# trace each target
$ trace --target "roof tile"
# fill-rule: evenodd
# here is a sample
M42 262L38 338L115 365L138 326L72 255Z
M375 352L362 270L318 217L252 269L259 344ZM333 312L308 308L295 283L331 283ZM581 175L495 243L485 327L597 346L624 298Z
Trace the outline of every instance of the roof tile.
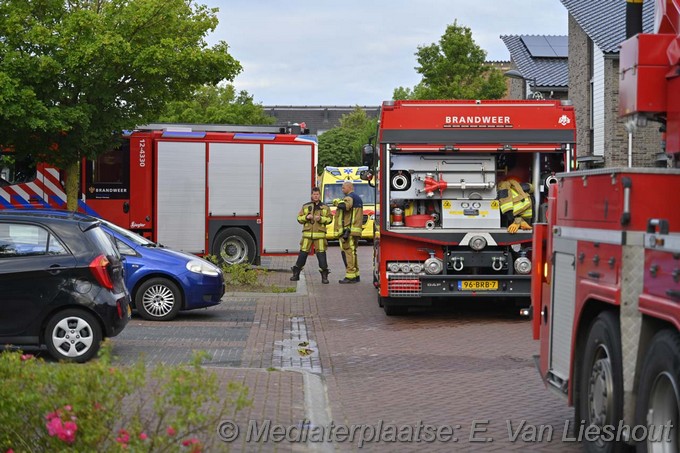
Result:
M626 0L560 0L573 18L597 46L601 50L606 53L618 53L620 44L626 39ZM654 2L648 0L643 2L643 32L648 33L653 32L654 12Z
M536 87L568 87L568 58L564 57L542 58L533 58L522 40L538 35L502 35L501 38L510 52L513 61L522 75L529 79L536 79ZM556 35L544 36L554 42L558 42L563 39L566 44L568 38L565 36Z

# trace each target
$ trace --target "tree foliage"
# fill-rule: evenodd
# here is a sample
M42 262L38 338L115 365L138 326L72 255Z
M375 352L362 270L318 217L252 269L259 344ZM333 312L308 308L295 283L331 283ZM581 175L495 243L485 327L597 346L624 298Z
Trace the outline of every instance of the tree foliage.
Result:
M0 143L20 153L33 155L68 170L67 191L69 209L76 209L79 163L82 157L93 157L115 145L119 131L155 120L168 101L187 98L200 86L233 79L241 70L240 64L228 52L228 45L223 41L209 48L204 38L217 26L217 10L185 0L0 0L0 102Z
M376 135L377 122L377 118L372 119L367 116L365 111L357 106L352 112L345 115L341 118L339 126L331 129L319 136L319 156L318 167L320 171L326 166L357 166L361 165L361 149L364 144L368 143L370 138Z
M470 28L459 25L455 22L447 27L439 42L424 46L419 46L415 54L419 65L415 68L418 73L422 75L422 80L413 88L399 87L394 90L393 95L394 100L403 99L500 99L506 94L506 84L502 74L498 69L485 64L486 52L475 43Z
M275 118L266 114L260 104L255 104L252 96L245 91L237 92L232 84L221 86L212 86L208 85L198 88L190 99L173 101L168 103L163 113L159 116L158 122L183 123L228 124L253 125L263 125L275 123Z

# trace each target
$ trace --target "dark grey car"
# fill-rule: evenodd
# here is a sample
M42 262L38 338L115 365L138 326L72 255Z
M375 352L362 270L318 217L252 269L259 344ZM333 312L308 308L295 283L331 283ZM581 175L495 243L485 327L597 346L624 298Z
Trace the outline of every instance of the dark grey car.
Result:
M55 359L78 362L84 362L95 356L104 337L113 337L121 332L130 318L130 298L123 279L123 268L120 255L96 219L75 213L68 216L55 216L35 210L0 210L0 345L24 348L44 346Z

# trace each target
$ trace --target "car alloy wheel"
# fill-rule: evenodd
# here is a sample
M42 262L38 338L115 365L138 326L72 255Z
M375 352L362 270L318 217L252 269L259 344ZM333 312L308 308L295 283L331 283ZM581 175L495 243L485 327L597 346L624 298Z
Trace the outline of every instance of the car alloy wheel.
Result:
M49 321L45 333L45 340L49 353L57 360L62 360L74 362L84 362L92 358L98 352L102 336L101 328L95 317L85 311L70 309L56 313Z
M139 314L144 318L148 320L155 320L164 321L174 319L182 306L182 295L177 285L169 279L159 277L150 279L144 282L137 291L135 299L135 304Z

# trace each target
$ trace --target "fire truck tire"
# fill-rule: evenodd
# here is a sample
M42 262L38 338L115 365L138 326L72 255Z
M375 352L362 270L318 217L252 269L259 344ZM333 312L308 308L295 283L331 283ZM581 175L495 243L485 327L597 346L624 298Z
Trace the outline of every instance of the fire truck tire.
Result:
M604 311L597 316L591 324L584 347L578 382L579 387L575 425L575 429L585 428L592 424L601 427L606 425L616 427L623 414L623 392L622 357L620 339L620 329L616 314L610 311ZM621 452L626 446L621 442L605 442L600 439L591 442L586 438L583 442L584 450L593 453L600 453Z
M669 330L662 330L655 335L646 353L640 376L637 398L635 420L635 426L655 427L647 433L646 441L636 442L636 452L656 452L677 451L680 446L677 434L679 420L680 402L680 335L676 332ZM670 432L662 427L670 422L672 427ZM672 430L676 430L675 436Z
M254 240L250 234L241 228L228 228L219 232L216 237L213 245L213 249L212 253L217 256L219 260L228 264L236 264L245 263L250 264L254 263L256 255L256 245Z
M182 307L183 301L182 293L177 285L169 279L161 277L156 277L145 281L140 285L135 294L135 306L139 315L145 319L155 321L167 321L175 318Z

